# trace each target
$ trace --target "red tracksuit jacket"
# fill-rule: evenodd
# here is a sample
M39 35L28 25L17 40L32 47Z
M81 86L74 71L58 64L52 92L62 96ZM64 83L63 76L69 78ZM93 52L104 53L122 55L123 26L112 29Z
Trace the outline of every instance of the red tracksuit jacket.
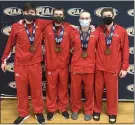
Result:
M43 30L45 26L51 22L52 21L40 19L36 19L36 28L35 41L34 43L36 50L34 53L30 53L29 51L30 43L26 32L24 26L22 22L22 24L18 23L14 23L12 26L11 32L7 42L5 50L3 55L1 59L2 63L4 63L4 61L8 56L14 45L16 45L15 55L14 62L17 65L29 65L41 62L42 60L42 51L41 47L43 34L42 33ZM29 28L29 32L32 33L32 24L31 24L27 27Z
M90 37L88 44L87 53L88 53L88 57L85 59L84 60L81 56L82 52L82 48L80 34L78 30L72 32L72 36L73 42L72 40L73 46L73 54L71 64L71 72L82 73L94 73L95 69L95 62L96 56L95 58L96 54L95 52L96 48L96 45L99 39L99 32L97 31L91 32Z
M114 29L114 34L112 40L112 44L110 45L111 53L110 55L105 55L104 52L106 47L106 43L104 33L104 26L102 25L98 27L97 28L97 29L100 33L100 39L97 46L96 59L96 69L105 71L113 73L120 73L118 72L122 69L123 70L127 70L127 69L129 65L129 43L128 36L126 30L122 27L116 24L115 31ZM109 30L108 33L106 34L109 34Z
M46 26L46 27L43 34L44 38L45 48L45 64L47 69L51 69L51 70L59 68L67 68L69 63L70 51L69 53L70 49L71 41L71 36L70 38L72 30L74 30L74 29L69 23L65 22L63 23L64 27L64 34L62 42L60 45L60 46L62 49L62 51L58 53L56 53L54 49L55 47L55 37L53 29L53 23ZM59 35L60 29L59 27L58 33Z

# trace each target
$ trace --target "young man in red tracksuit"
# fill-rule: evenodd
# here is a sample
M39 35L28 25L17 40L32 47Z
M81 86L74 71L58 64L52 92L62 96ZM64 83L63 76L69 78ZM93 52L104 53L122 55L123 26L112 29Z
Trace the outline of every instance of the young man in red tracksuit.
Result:
M43 29L50 21L46 20L36 19L36 9L34 5L30 3L26 3L24 6L23 14L24 16L24 20L20 23L14 23L12 26L11 32L9 37L7 43L4 53L2 57L2 63L1 67L4 72L6 71L6 60L8 56L14 45L16 46L15 56L14 61L14 66L15 78L17 90L17 100L19 116L14 122L14 124L20 124L26 119L29 117L29 113L28 92L28 85L30 85L31 97L34 110L36 114L35 116L40 124L41 124L45 121L44 117L42 113L43 113L44 106L42 92L42 69L41 65L42 57L42 47L41 49L42 33Z
M67 119L69 118L69 115L67 111L68 97L68 82L69 66L70 48L70 44L71 38L70 40L71 31L74 29L69 23L63 22L64 18L64 9L60 7L58 7L54 9L53 14L53 18L54 22L51 24L47 25L44 31L44 35L45 51L45 63L46 71L47 83L46 98L46 102L47 112L48 110L47 118L48 120L52 120L54 117L55 112L58 110L62 113L63 117Z
M100 114L102 110L102 96L104 88L104 86L106 87L107 107L107 111L109 118L109 123L115 123L116 121L117 116L118 100L118 76L121 78L125 77L127 73L127 71L129 64L129 42L127 33L125 29L114 22L114 13L112 8L104 8L101 13L102 19L103 19L104 25L98 26L97 29L100 33L100 41L98 42L96 56L96 66L95 85L95 95L94 112L93 116L94 120L100 120Z
M96 45L98 41L99 37L99 33L96 31L92 31L92 29L90 26L91 20L91 16L89 12L88 12L85 11L80 14L79 23L80 21L80 27L74 32L73 30L72 34L73 38L74 38L72 42L73 44L73 53L72 57L70 71L71 69L71 107L72 113L71 117L73 120L77 120L79 112L82 106L81 98L82 94L82 81L84 86L84 91L86 99L86 101L84 105L84 111L85 117L84 115L84 120L88 121L91 120L93 114L94 98L94 81L95 63L95 59L96 52L95 54Z

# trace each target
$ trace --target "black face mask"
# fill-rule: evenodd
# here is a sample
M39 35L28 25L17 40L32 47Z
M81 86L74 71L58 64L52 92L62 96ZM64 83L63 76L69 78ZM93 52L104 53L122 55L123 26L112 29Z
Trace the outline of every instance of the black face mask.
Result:
M105 25L109 25L113 22L113 18L111 17L106 17L102 18L102 19Z
M53 20L57 23L59 24L63 22L64 21L64 17L56 16L57 17L53 16Z
M23 15L26 20L32 22L30 21L34 21L37 17L38 16L29 14L27 15L25 14Z

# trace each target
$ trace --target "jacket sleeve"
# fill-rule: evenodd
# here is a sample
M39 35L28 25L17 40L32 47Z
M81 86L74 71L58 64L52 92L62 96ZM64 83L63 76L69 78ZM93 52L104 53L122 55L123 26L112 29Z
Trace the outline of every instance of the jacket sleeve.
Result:
M13 48L13 46L14 46L16 42L16 38L15 27L16 26L12 25L11 31L7 41L5 49L3 54L1 60L2 63L6 63L8 57L10 53Z
M39 22L41 26L43 29L44 31L44 29L47 25L52 23L53 21L52 20L40 19L39 18Z
M96 31L97 33L97 37L96 46L96 50L97 50L99 42L101 38L100 37L100 31L97 27Z
M97 36L96 47L96 51L97 49L100 38L100 28L98 26L95 30L97 32Z
M124 34L124 36L122 38L122 70L126 70L125 71L128 69L129 65L129 42L128 35L125 29Z
M44 40L45 36L45 29L47 26L48 25L52 23L54 21L50 20L42 19L38 19L40 24L40 26L42 29L42 40Z

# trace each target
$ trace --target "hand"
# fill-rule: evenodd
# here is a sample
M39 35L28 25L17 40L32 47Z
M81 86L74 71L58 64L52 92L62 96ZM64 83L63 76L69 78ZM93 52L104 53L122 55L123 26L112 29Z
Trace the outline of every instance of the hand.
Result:
M7 63L2 63L1 66L2 71L5 72L6 72L7 65L5 64Z
M124 78L127 74L127 71L121 70L119 74L120 78Z
M23 22L22 18L20 21L17 22L20 24L24 23Z
M95 30L95 26L94 25L90 25L91 29L91 32L94 32Z

